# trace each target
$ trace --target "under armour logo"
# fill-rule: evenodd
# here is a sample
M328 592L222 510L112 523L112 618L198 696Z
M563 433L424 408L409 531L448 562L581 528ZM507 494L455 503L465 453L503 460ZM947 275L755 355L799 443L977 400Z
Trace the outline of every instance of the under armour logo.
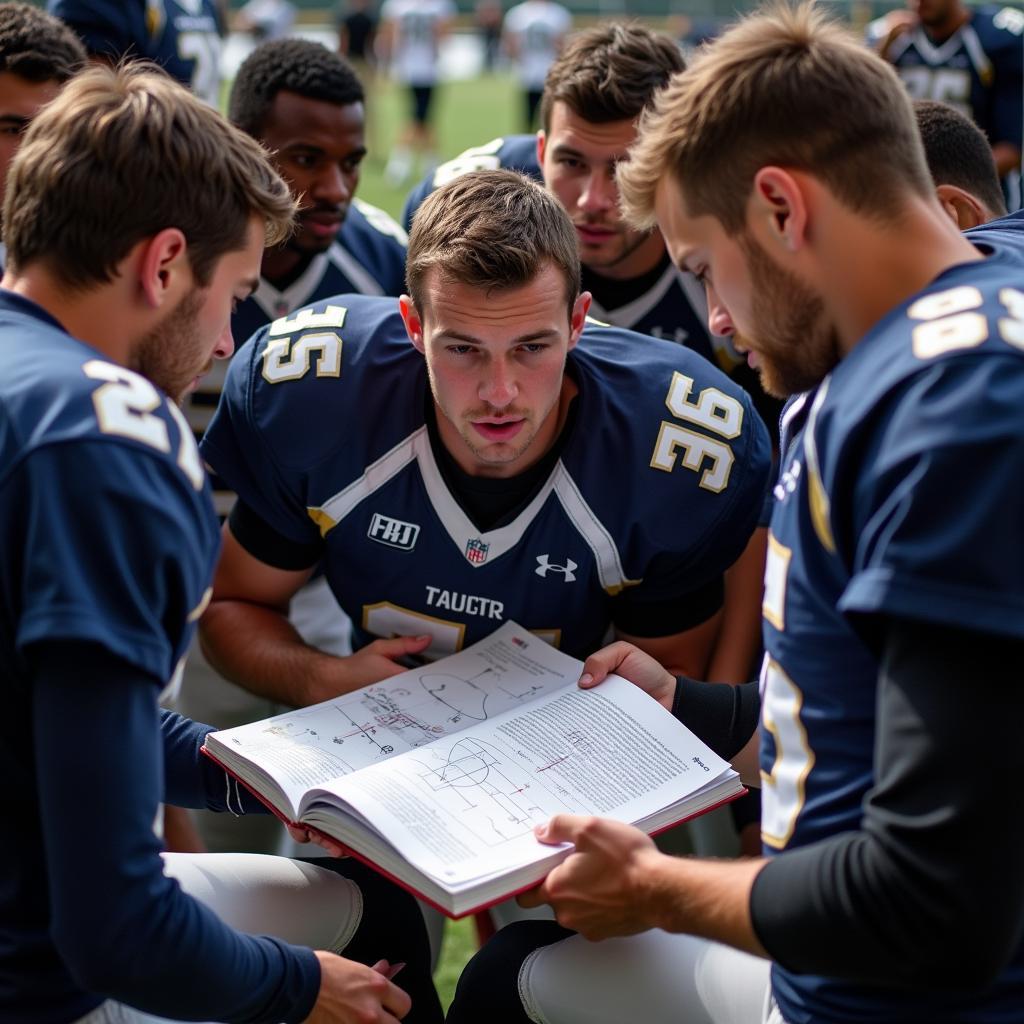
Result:
M545 579L549 571L552 571L564 574L564 582L572 582L576 580L575 571L578 568L577 563L568 558L565 566L551 563L548 554L537 556L537 566L535 573Z

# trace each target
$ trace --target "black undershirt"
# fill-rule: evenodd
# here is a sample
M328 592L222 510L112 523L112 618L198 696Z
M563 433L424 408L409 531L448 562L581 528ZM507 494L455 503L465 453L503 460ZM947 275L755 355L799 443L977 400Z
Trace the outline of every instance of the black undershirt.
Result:
M636 277L621 279L603 276L582 265L582 289L591 292L596 302L605 310L615 310L643 296L654 286L664 273L671 261L666 251L656 266L651 270Z
M549 477L572 433L577 413L577 402L575 397L570 401L564 425L550 450L537 462L522 472L510 477L475 476L464 471L442 442L439 433L434 402L428 394L425 403L425 419L433 455L448 489L474 525L482 532L493 530L513 521L533 499Z

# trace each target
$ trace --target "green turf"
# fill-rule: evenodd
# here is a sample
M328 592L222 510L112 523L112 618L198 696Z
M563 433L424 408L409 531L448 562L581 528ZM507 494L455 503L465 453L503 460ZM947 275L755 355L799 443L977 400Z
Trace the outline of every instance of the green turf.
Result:
M439 156L443 160L453 157L468 147L484 143L496 137L523 130L520 123L522 102L520 90L512 79L502 75L445 83L439 86L435 98L434 120L437 127ZM407 92L392 82L377 81L370 96L370 115L372 122L368 142L370 153L364 164L358 194L362 199L387 211L398 219L407 191L423 176L417 172L403 188L391 188L382 178L387 156L408 107Z
M434 977L443 1007L447 1011L452 999L457 981L465 964L477 948L475 927L472 916L454 922L447 920L439 964Z

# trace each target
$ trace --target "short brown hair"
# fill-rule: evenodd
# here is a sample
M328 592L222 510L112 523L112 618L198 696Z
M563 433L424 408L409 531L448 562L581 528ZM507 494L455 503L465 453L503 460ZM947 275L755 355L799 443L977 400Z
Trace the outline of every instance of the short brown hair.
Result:
M71 288L80 289L111 281L117 266L137 243L167 228L179 228L186 237L191 268L199 285L207 285L220 256L244 247L252 216L264 218L268 245L286 238L294 212L294 200L261 147L156 67L135 62L114 69L98 65L79 74L33 121L10 168L2 214L9 261L17 270L39 261Z
M546 76L540 111L541 124L548 132L554 103L563 102L580 118L592 124L636 119L658 90L665 86L671 77L685 67L681 50L673 39L636 23L610 23L584 30L571 36Z
M565 277L569 315L582 286L575 228L561 204L539 184L522 174L507 170L468 172L434 191L418 208L410 232L406 268L407 289L418 309L423 312L423 286L428 271L438 268L448 279L491 291L521 287L531 282L547 263L553 264Z
M793 7L780 3L744 19L703 50L686 71L676 76L641 119L637 142L618 172L622 209L631 223L649 228L654 222L654 198L659 182L667 173L680 185L690 215L712 214L729 231L741 231L754 176L761 167L772 164L809 172L826 184L845 205L867 215L884 217L897 214L909 192L930 196L932 188L909 98L892 68L809 3Z

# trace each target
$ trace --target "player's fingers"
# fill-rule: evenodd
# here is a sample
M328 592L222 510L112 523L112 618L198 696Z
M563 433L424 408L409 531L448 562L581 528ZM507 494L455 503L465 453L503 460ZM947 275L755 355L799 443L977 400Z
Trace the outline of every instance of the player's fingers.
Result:
M375 640L371 646L375 653L392 659L402 657L406 655L420 653L428 647L432 639L431 635L419 635L417 636L399 636L391 638Z
M555 845L568 842L576 844L587 825L592 820L589 816L566 814L554 815L547 823L535 827L534 832L537 839L543 843Z
M528 909L532 909L548 903L546 885L543 882L534 888L521 893L516 897L517 903L522 907Z
M388 982L387 992L382 1000L382 1004L385 1011L389 1011L398 1019L404 1018L411 1008L411 999L406 992L393 983Z
M589 656L585 661L579 683L580 687L587 688L598 685L610 674L614 673L632 652L637 650L634 646L622 641L617 641Z

